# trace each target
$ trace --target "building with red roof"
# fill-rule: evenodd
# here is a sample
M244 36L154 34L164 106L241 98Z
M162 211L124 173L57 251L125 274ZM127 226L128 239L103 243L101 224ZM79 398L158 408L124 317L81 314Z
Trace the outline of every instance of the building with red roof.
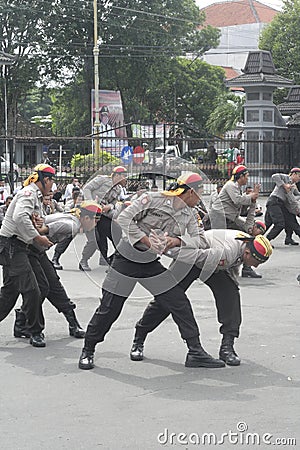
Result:
M221 37L219 46L215 49L210 50L204 55L203 59L210 64L226 67L230 67L239 71L244 67L249 51L254 51L258 49L259 36L263 28L272 21L274 17L278 14L277 10L255 0L232 0L215 3L202 9L206 15L205 25L209 25L221 29Z

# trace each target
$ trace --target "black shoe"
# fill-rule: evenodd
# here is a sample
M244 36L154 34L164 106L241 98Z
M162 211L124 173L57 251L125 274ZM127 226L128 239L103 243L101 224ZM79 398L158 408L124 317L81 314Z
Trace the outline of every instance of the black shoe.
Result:
M214 358L202 349L202 351L197 352L197 353L193 351L193 352L189 351L186 357L185 366L185 367L194 368L204 367L205 368L218 368L225 367L225 363L219 359Z
M242 277L251 278L262 278L262 275L258 274L250 267L243 267L242 272Z
M91 271L91 268L89 266L87 261L81 261L79 264L79 270L84 271Z
M89 370L94 368L94 352L92 351L87 350L83 350L80 357L78 365L79 368L83 370Z
M63 267L59 262L58 258L54 257L53 256L52 263L53 265L56 270L63 270Z
M72 308L71 310L64 312L63 313L69 324L69 335L74 337L77 338L84 338L85 336L85 332L80 325L75 314L75 312Z
M32 335L30 338L30 344L34 347L45 347L46 345L44 338L43 332L38 334Z
M69 335L76 338L84 338L85 336L85 331L82 329L78 327L73 327L69 326Z
M13 333L15 338L29 338L32 336L31 335L28 331L26 325L26 317L24 312L20 309L15 309L16 317L14 325Z
M300 273L297 277L297 281L299 282L300 285Z
M239 366L241 362L241 361L234 349L234 337L229 335L224 335L222 341L219 353L219 358L224 361L227 365L232 366Z
M295 246L299 245L299 243L295 241L291 238L287 238L289 239L285 239L285 245L290 245Z
M135 344L135 342L132 346L130 353L130 359L133 361L142 361L144 358L143 352L144 348L144 344L143 343Z

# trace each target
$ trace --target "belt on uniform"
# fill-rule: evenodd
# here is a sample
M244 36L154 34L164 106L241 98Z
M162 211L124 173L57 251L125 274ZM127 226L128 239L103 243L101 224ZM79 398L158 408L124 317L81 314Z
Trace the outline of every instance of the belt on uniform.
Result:
M151 251L143 251L139 250L131 245L130 243L122 239L118 245L116 251L121 255L127 259L134 262L139 263L147 263L152 262L158 259L158 256L154 253L149 252Z
M18 239L16 235L13 235L13 236L9 238L11 240L17 244L18 246L23 248L28 249L30 248L30 244L27 244L19 239Z

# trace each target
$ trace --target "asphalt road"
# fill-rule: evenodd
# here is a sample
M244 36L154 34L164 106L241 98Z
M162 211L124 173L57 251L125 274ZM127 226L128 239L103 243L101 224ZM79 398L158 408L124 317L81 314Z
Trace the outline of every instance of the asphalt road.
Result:
M109 449L156 450L162 448L180 448L185 449L217 447L242 449L285 448L300 448L299 418L300 414L299 308L300 292L296 277L300 271L299 247L285 247L281 235L275 242L274 256L258 270L263 276L262 280L241 279L243 314L242 331L235 347L242 359L241 367L217 369L188 369L184 367L186 349L173 322L170 318L148 337L145 350L146 358L143 362L131 362L128 357L134 330L134 324L141 315L150 298L146 291L138 286L126 304L123 312L104 342L97 347L94 370L83 371L76 368L83 341L69 337L66 321L46 300L45 305L47 347L43 349L32 348L26 340L12 337L14 313L10 314L0 325L0 371L1 377L0 402L0 448L4 450ZM86 274L78 270L78 258L85 238L79 235L61 260L65 269L60 272L62 281L72 300L76 302L78 318L85 327L99 302L101 284L106 268L98 266L98 254L91 260L92 272ZM202 334L202 341L207 351L217 357L220 339L214 304L210 289L196 281L188 291ZM289 439L297 440L295 446Z

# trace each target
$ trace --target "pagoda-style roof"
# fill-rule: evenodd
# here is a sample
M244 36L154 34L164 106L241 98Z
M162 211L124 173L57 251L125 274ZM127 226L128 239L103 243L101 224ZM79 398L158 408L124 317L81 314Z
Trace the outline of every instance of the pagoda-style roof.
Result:
M242 71L245 73L237 77L227 81L226 84L229 87L236 86L240 86L267 85L275 87L289 87L293 82L293 81L279 75L277 75L273 60L270 52L260 50L249 52L245 67Z
M295 85L290 88L288 95L285 100L287 100L277 106L280 111L282 115L287 115L291 116L295 114L300 113L300 85Z

